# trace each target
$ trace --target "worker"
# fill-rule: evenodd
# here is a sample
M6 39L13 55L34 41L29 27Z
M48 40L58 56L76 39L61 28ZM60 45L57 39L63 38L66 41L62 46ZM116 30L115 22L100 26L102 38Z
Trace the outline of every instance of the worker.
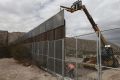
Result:
M74 75L75 65L72 63L68 63L67 66L67 73L70 78L74 78L76 76Z
M83 3L81 2L83 1L79 0L75 2L74 2L72 6L70 7L76 10L78 10L79 9L81 4Z

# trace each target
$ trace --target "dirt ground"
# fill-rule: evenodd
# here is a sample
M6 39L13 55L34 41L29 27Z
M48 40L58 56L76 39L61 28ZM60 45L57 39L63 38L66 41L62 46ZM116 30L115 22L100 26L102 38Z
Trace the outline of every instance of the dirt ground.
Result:
M105 70L102 71L102 80L120 80L120 68L116 69L115 71L115 69L111 69ZM96 76L97 78L97 73L95 72L91 73L88 75L88 76L92 78L93 79L97 80Z
M23 64L18 64L16 60L15 62L15 60L11 58L11 59L6 58L4 59L0 59L0 80L56 80L58 79L54 76L53 76L50 74L40 69L35 66L28 66L28 67L21 65Z

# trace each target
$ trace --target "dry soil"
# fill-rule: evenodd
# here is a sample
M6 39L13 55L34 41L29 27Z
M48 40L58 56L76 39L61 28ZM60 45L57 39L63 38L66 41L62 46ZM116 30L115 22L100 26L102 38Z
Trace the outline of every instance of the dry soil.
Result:
M22 65L23 64L18 64L17 61L11 58L11 59L6 58L4 59L0 59L0 80L56 80L58 79L54 76L40 69L35 66L32 65L27 67Z

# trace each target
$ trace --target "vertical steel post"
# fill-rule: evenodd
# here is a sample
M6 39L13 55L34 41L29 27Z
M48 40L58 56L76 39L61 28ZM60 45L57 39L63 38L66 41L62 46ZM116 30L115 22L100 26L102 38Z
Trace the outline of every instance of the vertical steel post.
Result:
M77 53L78 48L77 45L77 41L78 41L76 37L76 80L78 80L78 63L77 58L78 60Z
M39 63L39 42L37 42L37 57Z
M34 61L35 58L35 41L33 41L33 63L35 60Z
M98 80L102 80L102 69L101 66L102 68L101 61L101 34L102 33L98 32L97 45L97 64L98 76Z
M97 38L97 49L96 47L97 53L97 66L96 67L98 72L97 73L97 80L101 80L99 78L99 35Z
M55 68L55 58L56 60L55 55L55 48L56 40L52 40L54 41L54 59L53 57L54 61L54 73L56 73L55 70L56 66Z
M43 68L43 60L44 62L43 55L43 41L41 41L41 59L42 57L41 61L41 65Z
M48 69L49 64L48 66L49 63L48 62L49 56L49 41L47 41L48 45L47 48L48 46L47 50L48 48L47 57L47 71Z
M33 41L31 44L31 57L33 61Z
M101 32L99 32L99 51L100 63L100 80L102 80L102 68L101 55Z
M32 38L31 47L31 57L33 63L33 40ZM34 35L33 34L32 32L30 36Z
M62 76L63 80L64 80L64 71L65 73L64 68L64 58L65 60L64 53L64 39L62 39Z

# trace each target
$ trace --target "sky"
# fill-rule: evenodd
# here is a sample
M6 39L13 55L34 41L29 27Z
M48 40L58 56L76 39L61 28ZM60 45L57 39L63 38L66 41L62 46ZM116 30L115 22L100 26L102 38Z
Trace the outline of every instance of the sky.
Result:
M16 31L23 32L27 32L34 28L60 11L60 5L68 6L69 7L75 0L0 0L0 30L7 30L10 32L18 32ZM120 0L83 0L83 4L85 4L88 10L92 16L96 23L100 28L102 30L110 29L115 28L120 28ZM68 12L65 11L66 26L67 32L66 31L67 36L71 36L80 35L92 32L94 32L92 28L83 11L78 11L72 14Z

